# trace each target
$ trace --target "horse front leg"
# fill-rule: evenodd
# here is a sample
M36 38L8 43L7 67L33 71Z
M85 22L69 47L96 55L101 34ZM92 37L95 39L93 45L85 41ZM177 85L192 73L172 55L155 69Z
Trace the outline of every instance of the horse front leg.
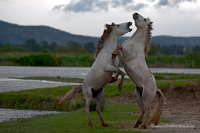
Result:
M127 62L136 58L137 56L137 54L135 53L130 52L132 51L127 50L120 45L121 46L117 46L117 47L112 54L112 58L117 56L118 55L125 61Z
M119 69L120 72L119 72L121 76L121 79L119 84L118 85L118 92L121 92L124 78L125 74L124 72Z
M120 45L118 45L116 49L112 52L112 59L115 59L118 54L118 51L121 50L122 50L122 46Z
M108 83L115 83L113 82L117 81L118 77L120 73L118 71L114 77L113 76L110 82Z
M115 82L117 80L119 75L121 75L121 79L119 84L118 85L118 91L121 92L123 83L123 78L124 80L125 73L118 68L110 64L108 64L105 69L106 72L113 72L117 73L115 77L114 76ZM113 77L111 80L112 82Z

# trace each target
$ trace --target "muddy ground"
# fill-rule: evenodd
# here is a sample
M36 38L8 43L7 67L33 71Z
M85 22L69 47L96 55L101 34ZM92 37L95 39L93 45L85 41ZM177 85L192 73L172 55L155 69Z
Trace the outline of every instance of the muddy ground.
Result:
M160 122L156 127L152 125L145 130L143 129L140 131L161 132L181 132L196 133L200 133L200 82L198 83L194 83L190 85L178 86L171 86L160 88L167 99L167 105L165 105L163 110L162 117L166 118L170 122L163 122L165 123ZM111 102L123 103L128 104L137 104L134 97L133 98L133 94L122 94L124 95L120 95L116 96L109 100ZM124 130L135 130L132 124L132 126L128 127L124 127L123 131ZM152 112L153 112L155 101L154 103L153 101L151 113ZM137 114L141 114L138 112L134 112L134 111L130 113ZM137 121L133 120L133 124ZM151 114L152 117L152 113Z

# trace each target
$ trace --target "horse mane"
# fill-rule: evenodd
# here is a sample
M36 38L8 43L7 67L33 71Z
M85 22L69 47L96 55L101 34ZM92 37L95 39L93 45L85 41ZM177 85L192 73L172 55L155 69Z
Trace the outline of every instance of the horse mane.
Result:
M96 58L101 50L102 49L104 40L106 39L113 29L113 27L117 24L113 23L111 25L107 24L105 24L106 29L104 29L103 34L98 40L97 44L96 45L96 50L94 58L96 59Z
M151 46L151 35L152 35L151 31L154 29L152 28L153 24L152 26L153 22L152 23L148 17L147 20L148 22L149 20L148 26L146 39L145 46L145 54L146 56Z

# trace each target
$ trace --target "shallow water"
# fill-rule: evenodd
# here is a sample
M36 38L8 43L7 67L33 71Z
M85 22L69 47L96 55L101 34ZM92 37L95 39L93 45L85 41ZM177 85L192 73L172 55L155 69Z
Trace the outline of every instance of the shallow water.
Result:
M45 111L29 110L22 110L10 109L6 109L0 108L0 122L8 121L13 120L15 120L19 118L28 118L33 117L37 115L42 115L53 114L57 114L61 112L51 111Z
M71 83L57 82L41 80L30 80L14 79L7 78L4 78L0 79L0 92L2 92L17 91L24 90L40 88L47 88L60 86L77 85L81 85L78 83Z
M80 85L80 83L69 83L57 82L41 80L28 80L18 79L8 78L11 77L17 78L24 77L63 77L84 78L87 73L88 73L89 69L90 68L73 68L69 67L65 68L61 67L26 67L0 66L0 92L17 91L30 89L43 88L47 88L60 86L75 85ZM8 109L0 108L0 122L8 121L10 120L14 120L18 118L29 118L37 115L56 114L60 112L52 111L47 111L27 110L22 110Z
M27 67L5 66L0 66L0 78L17 77L63 77L84 78L86 74L87 74L90 69L89 67Z

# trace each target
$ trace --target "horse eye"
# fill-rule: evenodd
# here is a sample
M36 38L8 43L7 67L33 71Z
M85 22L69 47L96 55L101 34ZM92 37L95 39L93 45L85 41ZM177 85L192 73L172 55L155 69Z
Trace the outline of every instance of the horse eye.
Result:
M146 21L146 19L143 20Z

